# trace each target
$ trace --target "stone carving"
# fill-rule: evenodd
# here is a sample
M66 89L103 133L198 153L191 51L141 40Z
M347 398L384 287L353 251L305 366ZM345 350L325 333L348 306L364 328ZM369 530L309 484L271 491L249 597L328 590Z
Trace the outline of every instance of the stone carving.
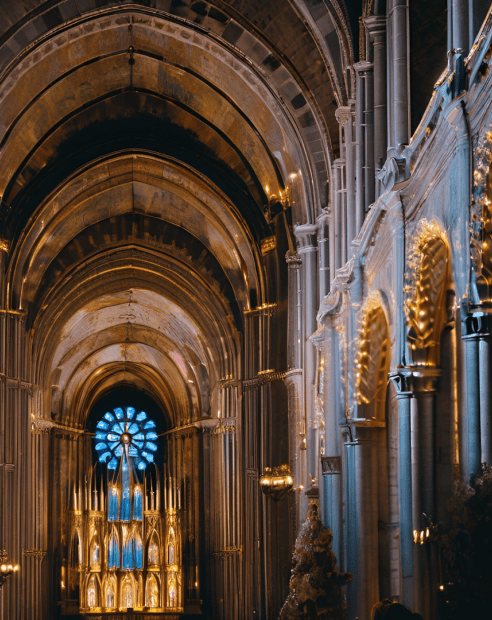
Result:
M328 475L339 474L341 473L340 456L325 456L321 458L322 468L322 475Z
M41 418L33 418L31 425L31 434L48 434L55 425L53 421L47 419Z
M374 417L382 417L385 398L390 359L390 342L388 325L378 292L370 295L362 310L362 317L359 335L359 352L355 367L356 379L357 401L359 405L374 402L375 408Z
M408 176L406 169L406 158L399 156L394 155L389 156L382 168L376 176L376 178L379 182L380 186L380 193L391 190L396 184L407 180Z
M242 552L242 547L227 547L217 552L212 553L213 557L217 559L225 559L234 555L243 553Z
M429 223L424 219L420 223L415 240L411 248L409 263L410 270L407 276L408 284L405 289L407 295L405 306L409 329L408 336L413 364L439 366L440 337L447 320L446 303L446 287L449 277L449 251L447 242L438 223L434 222Z
M475 273L476 285L480 302L492 301L492 172L491 168L492 156L492 131L488 131L475 150L476 163L473 178L473 198L471 208L470 230L471 236L471 256Z
M31 549L24 549L23 555L26 557L31 557L36 559L40 561L42 561L45 556L47 555L47 551L45 550L40 550L33 548Z

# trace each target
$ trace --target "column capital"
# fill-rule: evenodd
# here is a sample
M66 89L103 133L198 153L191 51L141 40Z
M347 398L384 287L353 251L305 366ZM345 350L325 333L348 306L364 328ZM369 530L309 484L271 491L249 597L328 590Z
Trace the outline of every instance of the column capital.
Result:
M342 106L338 108L337 108L335 112L335 116L338 123L342 125L348 122L353 114L353 110L352 110L351 106Z
M484 338L492 335L492 313L488 309L486 310L474 311L466 315L462 319L462 340Z
M298 268L302 263L302 261L298 254L294 252L288 251L285 256L285 259L287 263L289 268Z
M367 73L372 73L373 71L373 63L365 60L354 64L353 66L358 76L362 76L366 74Z
M436 392L439 388L439 380L442 374L441 368L428 366L411 366L398 369L398 371L389 373L389 377L392 381L397 393L397 399L407 398L412 397L418 394Z
M318 225L314 224L298 224L294 226L294 233L299 247L298 250L298 254L302 254L307 252L316 250L316 241L318 230Z
M365 26L368 33L375 43L383 42L386 34L386 16L367 16L363 21Z

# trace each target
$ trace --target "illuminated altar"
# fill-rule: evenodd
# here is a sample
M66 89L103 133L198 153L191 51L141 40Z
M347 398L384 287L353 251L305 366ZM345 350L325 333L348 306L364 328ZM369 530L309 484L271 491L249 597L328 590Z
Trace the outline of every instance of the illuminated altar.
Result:
M80 614L111 613L129 610L151 613L182 612L183 602L179 493L172 479L161 475L155 461L158 437L154 423L145 412L126 407L107 412L98 423L94 439L98 460L87 477L74 488L70 516L71 541L68 573L69 589L78 589Z

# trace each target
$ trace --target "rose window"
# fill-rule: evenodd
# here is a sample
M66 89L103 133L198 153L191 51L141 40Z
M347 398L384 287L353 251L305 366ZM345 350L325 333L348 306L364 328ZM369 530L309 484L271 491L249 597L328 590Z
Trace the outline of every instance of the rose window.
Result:
M108 469L116 469L124 452L127 457L132 457L134 465L140 470L144 470L148 464L154 462L154 455L157 450L157 441L156 425L143 410L138 413L132 406L125 408L117 408L110 412L105 413L103 417L97 424L95 439L96 443L95 448L98 454L99 462L107 464Z

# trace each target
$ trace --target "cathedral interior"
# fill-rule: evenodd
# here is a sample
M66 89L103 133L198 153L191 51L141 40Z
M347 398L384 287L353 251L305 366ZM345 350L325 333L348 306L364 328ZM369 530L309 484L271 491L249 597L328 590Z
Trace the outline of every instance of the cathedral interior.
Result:
M337 620L370 620L373 605L389 597L429 620L448 620L455 582L443 544L458 487L478 495L492 476L492 16L487 0L23 0L0 1L0 620L172 620L333 619L320 603L299 604L294 615L285 615L294 546L305 520L314 513L330 531L339 570L352 574L342 593L344 610Z

